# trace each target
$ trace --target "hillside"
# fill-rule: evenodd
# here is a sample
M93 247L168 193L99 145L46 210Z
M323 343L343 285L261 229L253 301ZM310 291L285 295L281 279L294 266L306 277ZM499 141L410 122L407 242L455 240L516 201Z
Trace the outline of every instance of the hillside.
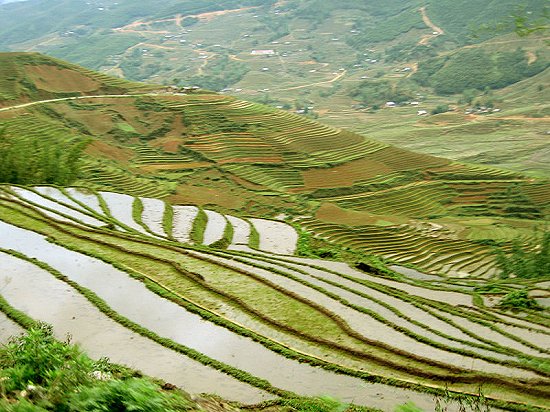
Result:
M51 323L59 339L69 332L92 356L104 356L185 388L190 393L209 392L244 403L327 394L348 402L390 411L399 403L412 402L425 409L433 408L433 396L482 395L490 405L511 410L548 411L548 308L510 312L498 305L515 293L527 293L545 306L549 289L544 279L500 278L494 255L495 247L508 254L515 240L527 247L540 240L548 218L550 182L499 169L467 165L398 148L288 112L199 89L164 89L109 78L38 54L3 54L1 58L18 76L3 81L9 86L0 116L0 261L2 272L2 326L11 331L30 327L19 313ZM49 82L60 70L75 83L66 91ZM79 89L79 83L88 84L93 78L95 87ZM38 66L41 79L32 75Z
M412 153L346 131L325 126L303 117L230 97L198 91L186 94L103 95L56 101L0 112L1 125L8 139L37 139L45 141L89 139L78 183L93 188L118 191L133 195L165 198L174 203L203 205L247 215L276 216L281 214L327 240L359 250L367 250L402 263L410 263L435 273L489 276L495 273L490 242L507 248L511 240L519 237L527 241L534 236L533 230L548 216L547 183L502 170L460 164L440 158ZM16 63L27 70L34 67L15 55ZM439 256L437 260L428 259L434 252Z
M450 1L347 1L345 5L315 0L289 1L167 1L159 8L157 2L128 0L85 4L64 0L36 0L4 5L0 17L0 50L38 51L127 79L183 86L194 85L305 114L331 125L356 131L368 137L411 150L458 160L550 177L549 164L540 160L547 151L548 108L543 90L549 84L543 79L534 90L522 92L537 104L510 104L500 96L502 88L543 73L550 59L543 32L523 39L509 34L514 28L510 16L522 9L513 1L489 1L480 5L472 0ZM429 113L441 107L450 107L454 115L451 122L443 118L433 119L427 126L417 111ZM525 13L536 21L544 9L543 0L522 1ZM494 115L472 118L463 114L476 106L500 110ZM440 136L447 133L453 136L442 151ZM397 110L383 108L387 101L398 102ZM523 111L521 120L512 113ZM533 123L533 115L541 118Z
M81 96L109 94L122 94L130 92L149 91L160 88L156 86L152 86L114 78L66 62L41 55L37 53L0 53L0 107L9 106L43 100Z

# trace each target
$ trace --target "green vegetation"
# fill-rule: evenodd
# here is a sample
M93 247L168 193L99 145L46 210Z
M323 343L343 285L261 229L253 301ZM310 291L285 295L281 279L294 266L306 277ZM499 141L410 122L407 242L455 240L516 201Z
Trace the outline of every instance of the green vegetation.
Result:
M9 128L5 127L0 130L0 178L0 182L26 185L39 184L48 184L69 185L78 178L83 150L90 141L78 138L70 139L49 138L41 139L27 139L10 132Z
M364 81L351 91L350 96L367 106L372 106L376 105L380 106L387 102L401 103L414 100L416 88L413 82L402 82L395 84L388 80L371 80L369 81Z
M200 208L197 215L194 220L193 223L190 235L190 239L196 244L202 244L204 236L204 232L206 228L208 217L204 210Z
M529 64L525 51L519 48L511 52L490 53L480 48L465 49L450 56L436 57L420 63L418 71L412 78L422 85L433 87L436 93L443 94L458 94L470 89L482 90L487 89L499 89L541 72L548 67L548 63L538 59L535 63Z
M528 309L529 310L540 310L541 308L536 301L528 296L528 292L525 288L521 290L515 291L509 293L505 295L499 303L500 307L506 310L520 311Z
M28 330L25 335L13 339L0 349L0 375L3 379L0 384L0 389L3 398L0 407L7 411L100 411L184 411L189 409L191 402L183 397L165 393L148 379L132 377L133 372L110 364L104 359L93 361L76 346L68 342L56 341L50 326L40 324Z
M545 232L542 236L541 242L530 246L528 250L524 249L518 241L514 241L511 255L507 256L501 251L497 252L497 261L501 271L501 278L506 279L511 277L515 277L527 279L536 278L546 278L550 272L550 232Z
M219 91L240 81L250 69L247 65L237 61L231 60L228 55L222 55L215 58L209 63L205 74L191 77L186 83L210 90Z
M41 141L40 136L95 136L81 156L82 165L78 183L92 190L81 194L68 191L17 190L4 185L0 199L0 220L41 234L58 247L83 253L110 264L185 309L252 340L285 357L364 380L442 394L445 381L458 393L473 393L482 381L491 397L519 403L518 410L547 396L548 365L543 359L548 351L541 343L547 311L525 310L525 317L503 311L532 304L516 291L537 289L541 273L548 270L548 239L545 233L543 246L523 248L541 237L533 228L542 226L548 215L548 181L498 169L457 163L388 146L347 131L318 124L308 118L200 90L180 95L169 90L138 96L100 96L93 110L82 110L94 97L40 104L2 111L2 123L9 136ZM281 216L299 227L298 255L358 262L355 267L316 260L293 260L277 254L224 250L234 236L232 225L226 225L222 240L209 249L201 245L208 219L203 207L238 216ZM118 231L123 226L106 212L112 200L96 191L107 189L142 197L164 196L169 203L201 206L192 226L193 246L156 238L144 233ZM271 386L266 377L242 371L145 328L141 318L128 319L113 310L107 302L62 274L45 269L84 296L112 320L158 343L272 394L292 396L284 390ZM416 124L422 134L438 123L447 123L451 139L457 113L443 110L436 116L425 116ZM145 202L121 196L120 215L126 210L126 224L141 224ZM110 394L124 393L124 385L104 385L79 399L83 404L109 402ZM80 226L63 220L89 202L101 221ZM522 262L506 264L515 272L503 275L493 252L495 247ZM346 406L327 400L305 400L300 407L337 409ZM168 235L173 231L173 211L164 211L162 225ZM498 122L471 122L480 135ZM491 304L492 294L509 294L504 306ZM252 228L248 245L257 249L261 233ZM393 273L383 263L411 267L419 269ZM114 129L137 134L122 141L112 133ZM393 77L382 75L375 83L393 87ZM541 272L536 275L519 276L515 266ZM37 80L34 99L50 86ZM416 85L406 80L411 89L410 99L417 97ZM160 224L161 213L154 208L154 224ZM40 66L40 75L47 78L50 69ZM21 71L31 72L35 66L26 64ZM434 108L448 103L439 99ZM21 79L9 84L19 86Z

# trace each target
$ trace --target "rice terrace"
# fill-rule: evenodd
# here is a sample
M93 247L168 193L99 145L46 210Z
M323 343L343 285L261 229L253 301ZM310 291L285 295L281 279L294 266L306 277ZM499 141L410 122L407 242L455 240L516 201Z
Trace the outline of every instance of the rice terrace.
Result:
M86 399L91 370L103 386L147 376L151 399L170 397L177 387L186 392L185 405L161 410L254 411L361 411L504 410L532 412L550 411L550 234L550 179L545 175L458 161L406 149L298 113L198 87L133 82L35 52L0 52L0 340L5 343L0 353L0 411L155 410L152 406L142 409L103 409ZM62 400L52 388L69 373L68 363L41 383L29 378L18 388L10 354L41 332L61 346L68 336L94 361L83 387L74 382L60 390L71 400ZM233 2L246 7L204 11L202 24L257 9L246 2ZM130 21L123 30L137 30L154 23ZM452 122L453 113L433 114L434 121ZM27 329L29 337L12 340Z

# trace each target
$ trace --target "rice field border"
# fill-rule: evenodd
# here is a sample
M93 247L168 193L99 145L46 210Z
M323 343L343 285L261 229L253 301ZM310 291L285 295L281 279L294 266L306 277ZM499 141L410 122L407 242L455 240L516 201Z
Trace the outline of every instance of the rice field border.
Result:
M397 325L371 310L350 302L340 296L321 287L313 284L280 269L265 266L227 254L223 254L212 251L211 254L225 258L230 259L280 275L292 280L317 291L343 304L343 305L365 314L401 333L414 339L419 342L427 344L436 348L497 364L514 367L539 373L539 370L518 362L501 360L458 348L449 347L413 332L404 327ZM284 266L286 270L289 269L317 279L330 285L338 287L380 304L390 310L403 319L407 319L412 323L440 336L471 346L504 354L514 353L516 355L522 355L528 357L517 350L505 347L494 342L491 348L478 344L451 337L439 331L437 331L407 317L390 305L373 298L364 293L352 289L334 282L310 274L299 268ZM268 260L259 258L255 260Z

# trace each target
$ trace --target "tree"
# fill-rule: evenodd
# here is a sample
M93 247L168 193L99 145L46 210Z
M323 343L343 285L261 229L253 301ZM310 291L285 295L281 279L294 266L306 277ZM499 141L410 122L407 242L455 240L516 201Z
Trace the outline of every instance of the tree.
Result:
M522 248L518 241L514 241L512 248L512 253L508 256L501 250L497 250L497 264L501 271L500 277L504 279L514 276L521 278L538 278L550 275L550 232L545 232L539 244L532 246L527 249Z

